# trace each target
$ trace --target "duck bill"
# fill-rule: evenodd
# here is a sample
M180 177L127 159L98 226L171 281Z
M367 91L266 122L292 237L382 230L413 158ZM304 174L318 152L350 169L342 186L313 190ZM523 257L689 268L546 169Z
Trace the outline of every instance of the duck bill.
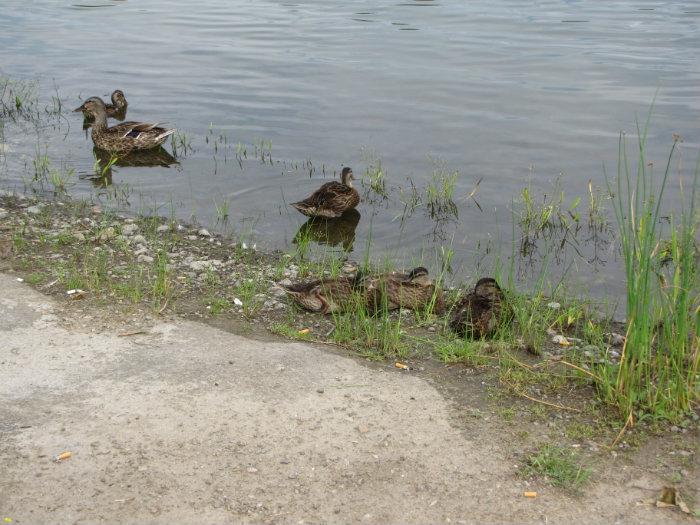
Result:
M75 112L84 112L85 110L85 109L84 105L82 105L72 111Z

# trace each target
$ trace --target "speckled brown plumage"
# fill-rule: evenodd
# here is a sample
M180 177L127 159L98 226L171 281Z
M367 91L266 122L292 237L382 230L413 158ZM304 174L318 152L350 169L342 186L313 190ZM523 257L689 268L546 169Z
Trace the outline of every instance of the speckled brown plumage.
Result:
M461 298L454 306L449 323L452 330L462 337L477 339L492 336L499 324L511 317L512 313L505 301L504 294L495 280L491 278L482 278L477 283L473 291Z
M356 207L360 200L357 190L352 186L353 174L352 170L347 167L342 170L341 177L341 182L333 181L324 184L309 197L299 202L291 203L293 207L305 215L313 217L319 217L334 218L339 217L345 212Z
M91 97L75 110L85 112L93 116L94 120L91 133L92 139L96 147L103 150L118 153L126 153L138 150L145 150L157 147L163 143L167 137L174 133L176 129L166 129L154 124L129 121L111 127L107 126L107 114L104 102L97 97Z
M359 276L354 277L324 278L296 284L284 287L288 295L300 306L308 311L326 314L344 311L354 302L358 300L356 294L360 280Z
M423 310L431 304L433 313L440 314L445 311L445 303L442 290L435 286L434 282L429 278L427 269L419 267L408 273L393 272L365 279L365 284L367 291L367 300L370 311L374 313L385 309L390 311L400 308L405 308L415 310Z
M119 120L124 120L128 107L128 103L122 90L115 90L111 95L111 104L105 104L105 108L107 117ZM84 115L87 120L91 120L94 118L91 113L84 112ZM91 97L95 99L100 97Z

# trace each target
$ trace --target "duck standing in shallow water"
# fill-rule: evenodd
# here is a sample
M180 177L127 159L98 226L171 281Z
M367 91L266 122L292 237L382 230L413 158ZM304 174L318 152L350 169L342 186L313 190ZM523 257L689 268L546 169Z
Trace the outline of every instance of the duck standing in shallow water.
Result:
M440 314L445 310L445 304L443 294L428 275L428 270L423 267L418 267L407 273L394 272L365 279L369 311L375 313L384 309L388 311L404 308L415 310L422 310L431 305L433 313Z
M505 296L494 278L482 278L476 283L474 291L467 294L455 304L450 320L450 326L452 330L462 337L473 339L479 339L493 335L500 323L511 317L512 312L505 302Z
M342 169L341 178L341 182L333 181L324 184L309 197L301 201L290 204L303 214L312 217L338 218L345 212L356 207L360 200L359 194L352 184L354 178L352 168L346 167Z
M147 150L159 146L171 135L177 130L173 129L166 129L154 124L129 121L111 127L107 126L107 111L104 103L99 97L90 97L83 104L73 111L87 113L94 118L91 133L92 139L96 147L103 150L118 153L126 153L137 150Z

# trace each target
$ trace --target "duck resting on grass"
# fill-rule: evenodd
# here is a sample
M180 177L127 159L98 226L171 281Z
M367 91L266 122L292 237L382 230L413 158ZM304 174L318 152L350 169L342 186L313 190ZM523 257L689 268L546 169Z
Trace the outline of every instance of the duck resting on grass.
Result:
M116 153L126 153L138 150L147 150L161 145L167 137L175 133L176 129L167 129L160 127L156 124L135 122L131 121L121 123L111 127L107 126L107 111L104 102L98 97L90 97L79 107L73 111L87 113L94 118L91 133L92 139L96 147L103 150Z
M431 305L434 314L442 314L445 309L445 303L442 291L435 284L428 274L428 270L423 267L418 267L407 273L393 272L366 279L368 306L372 313L384 310L389 311L404 308L415 310L424 310Z
M488 337L494 333L500 324L512 316L512 312L505 302L505 296L494 278L482 278L476 284L474 290L463 297L456 303L452 311L450 322L451 329L463 338L478 339Z
M316 313L327 314L341 312L347 309L357 300L356 291L361 281L360 273L353 277L325 278L287 286L283 286L288 295L300 306L306 310Z
M291 205L303 214L312 217L338 218L345 212L356 207L360 200L360 196L352 184L354 178L352 168L346 167L342 170L341 177L341 182L333 181L324 184L309 197L299 202L291 203Z

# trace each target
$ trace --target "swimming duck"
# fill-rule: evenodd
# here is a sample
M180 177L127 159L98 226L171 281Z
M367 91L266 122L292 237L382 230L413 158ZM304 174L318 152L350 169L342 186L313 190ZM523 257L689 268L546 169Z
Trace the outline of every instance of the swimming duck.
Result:
M301 201L290 204L303 214L312 217L319 217L334 218L339 217L345 212L356 207L360 200L359 194L352 184L354 178L352 168L344 167L341 173L341 182L333 181L324 184L309 197Z
M414 310L422 310L431 305L433 313L439 314L445 311L445 303L442 290L435 286L433 281L428 275L428 270L423 267L417 267L408 273L394 272L366 279L364 283L367 289L367 298L370 311L375 312L385 308L390 311L400 308L406 308Z
M91 136L96 148L117 153L126 153L136 150L147 150L161 145L167 137L173 134L177 130L161 128L156 124L129 121L111 127L107 127L107 111L104 102L98 97L90 97L79 107L73 111L80 112L85 112L93 116L95 120L92 126Z
M352 277L348 276L336 278L325 278L283 287L289 296L301 307L311 312L327 314L343 311L355 301L357 297L355 293L361 280L360 274Z
M476 284L474 290L460 299L454 306L449 323L452 330L461 336L476 339L492 336L499 324L512 315L512 313L505 303L505 296L494 278L482 278Z
M125 119L128 103L122 90L115 90L111 95L112 104L105 104L105 106L107 117L115 118L121 120ZM92 115L86 112L85 117L91 120ZM98 97L90 97L93 98L100 98Z

